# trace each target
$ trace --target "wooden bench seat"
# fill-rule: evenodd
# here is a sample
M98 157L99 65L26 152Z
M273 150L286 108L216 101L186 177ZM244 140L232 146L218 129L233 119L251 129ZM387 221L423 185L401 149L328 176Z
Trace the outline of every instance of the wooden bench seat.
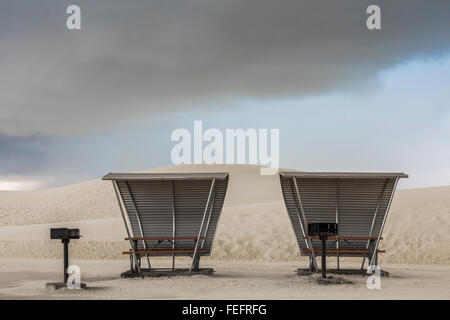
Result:
M373 251L375 250L365 249L328 249L327 248L326 253L332 253L353 254L367 254L375 252ZM312 253L311 252L311 250L305 248L301 251L306 254ZM322 249L314 249L314 253L319 254L321 254ZM377 253L385 253L385 250L377 250Z
M193 240L193 241L197 240L197 237L134 237L130 238L125 238L125 240L140 241L174 241L189 240ZM202 236L198 239L202 240L205 238Z
M159 254L192 254L196 251L193 249L150 249L152 250L138 249L140 250L136 250L136 254L146 255ZM132 254L134 253L131 250L123 252L123 254ZM203 253L206 251L203 249L198 249L197 252L199 253Z
M376 240L379 238L375 237L371 237L357 236L331 236L327 237L327 240ZM303 237L303 240L307 239L316 240L320 240L319 236L305 236L307 237ZM381 241L384 238L380 238Z

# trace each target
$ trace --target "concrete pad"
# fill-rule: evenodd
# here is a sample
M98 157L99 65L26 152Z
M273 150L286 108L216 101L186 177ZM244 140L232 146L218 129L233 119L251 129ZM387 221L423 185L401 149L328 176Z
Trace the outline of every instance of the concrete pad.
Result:
M356 269L327 269L327 273L333 274L350 275L358 275L367 276L372 275L366 272L366 270ZM315 273L317 272L313 272L308 269L303 269L299 268L298 270L297 268L297 274L300 276L307 276ZM382 270L380 270L380 275L383 277L389 277L389 272ZM321 272L319 268L319 273Z
M128 278L151 277L161 277L182 276L205 275L210 275L215 271L211 268L201 268L197 270L193 270L190 272L188 268L184 269L174 269L162 268L142 269L141 267L141 272L139 273L136 272L132 273L129 270L121 274L121 278Z

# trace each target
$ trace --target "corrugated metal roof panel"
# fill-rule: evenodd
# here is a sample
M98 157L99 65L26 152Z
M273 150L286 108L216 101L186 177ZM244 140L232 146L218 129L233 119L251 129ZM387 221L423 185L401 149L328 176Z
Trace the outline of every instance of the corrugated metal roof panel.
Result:
M152 176L147 179L127 179L123 176L116 180L118 190L128 216L128 220L131 227L132 237L171 237L173 233L173 207L175 211L175 237L197 237L199 233L212 184L214 182L204 224L200 234L206 238L200 241L199 247L206 251L201 255L210 255L213 241L218 222L224 201L228 182L228 173L219 175L225 179L221 179L211 176L207 179L203 174L200 179L190 179L191 175L183 175L187 179L182 179L178 174L171 179L165 174L163 179L156 179ZM155 240L145 241L146 248L153 248L156 244L158 249L172 249L172 243L166 241L159 243ZM177 240L175 245L177 249L193 249L193 240ZM144 249L144 241L138 241L138 249Z
M289 217L302 254L303 255L302 249L307 249L307 243L303 238L307 233L307 223L322 223L339 222L339 236L362 236L367 237L372 236L376 237L380 235L384 219L388 212L390 201L395 189L397 179L407 175L397 174L382 175L365 173L366 177L359 174L322 173L318 176L303 175L281 174L280 178L283 196ZM367 240L350 240L339 242L339 249L366 249ZM312 246L320 249L320 240L312 240ZM326 247L336 249L336 244L329 240ZM361 254L339 254L343 256L361 256ZM297 184L300 202L294 180ZM306 221L303 221L303 211ZM300 219L303 223L303 231L301 223ZM374 220L376 210L377 214Z

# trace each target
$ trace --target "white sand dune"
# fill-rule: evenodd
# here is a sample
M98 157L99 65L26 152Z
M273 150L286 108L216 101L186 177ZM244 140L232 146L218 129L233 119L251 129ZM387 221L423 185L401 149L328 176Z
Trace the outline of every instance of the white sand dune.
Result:
M0 226L61 222L75 220L88 220L121 216L119 210L112 186L110 181L93 180L77 184L58 188L34 191L0 191ZM282 196L279 190L279 179L277 175L263 176L259 174L260 170L259 166L235 165L183 165L158 168L144 171L145 172L230 172L230 178L229 187L227 191L226 206L277 201L283 201Z
M388 218L383 236L385 240L382 247L387 250L384 260L395 263L443 264L450 265L450 186L439 187L403 190L399 190L396 195Z
M50 227L58 226L79 227L84 237L80 240L71 242L72 257L82 259L112 259L123 258L120 253L129 246L123 240L125 233L111 183L106 181L95 180L74 185L46 190L22 192L0 192L0 257L21 258L57 258L61 256L60 243L48 240ZM278 176L260 176L258 166L232 165L189 165L154 169L147 172L208 172L226 171L230 173L230 182L221 219L218 228L213 249L212 258L230 260L275 260L294 261L299 259L298 247L283 203ZM450 265L450 251L448 247L450 240L450 187L442 187L406 190L399 190L395 197L384 235L382 246L388 252L381 257L381 262L417 264L440 264Z

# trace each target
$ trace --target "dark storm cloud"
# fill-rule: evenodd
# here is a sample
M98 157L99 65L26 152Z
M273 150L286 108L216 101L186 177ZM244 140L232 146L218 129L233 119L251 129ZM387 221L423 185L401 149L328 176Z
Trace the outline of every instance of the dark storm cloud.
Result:
M40 171L44 168L46 168L50 165L47 152L50 144L49 138L39 137L10 137L0 134L0 176L6 174L14 173L15 174L32 174Z
M259 98L281 96L318 94L332 90L357 90L359 85L376 80L377 72L411 58L433 56L446 53L450 45L450 0L425 1L409 0L388 1L336 0L331 1L211 0L154 1L77 1L82 10L82 31L68 31L65 27L65 7L73 1L4 1L0 6L0 132L11 135L84 133L109 127L134 117L193 107L200 102L243 96ZM379 4L382 9L382 31L368 31L365 25L366 9L369 4Z

